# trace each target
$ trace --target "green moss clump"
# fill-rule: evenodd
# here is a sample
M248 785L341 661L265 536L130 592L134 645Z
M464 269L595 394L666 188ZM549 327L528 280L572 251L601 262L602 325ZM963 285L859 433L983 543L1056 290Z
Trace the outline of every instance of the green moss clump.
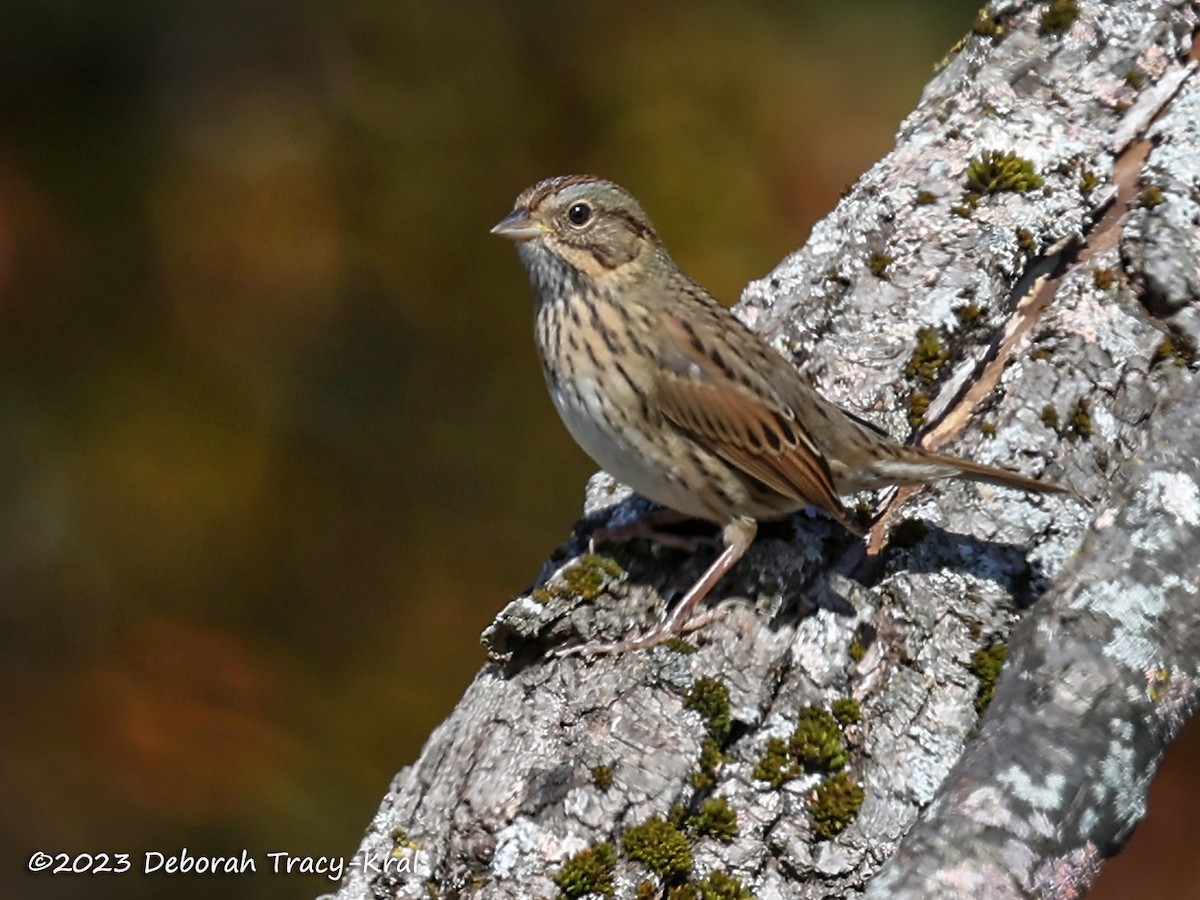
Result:
M1025 255L1032 255L1036 250L1036 243L1034 235L1029 229L1023 228L1019 228L1016 233L1018 247Z
M587 601L593 600L601 594L609 582L623 575L624 571L615 560L593 553L586 553L564 569L553 582L534 589L529 596L536 602L544 605L554 599L566 599L577 598Z
M591 894L609 896L613 895L613 870L617 861L617 854L612 844L604 842L585 849L571 857L553 877L563 896L570 898L576 898Z
M935 328L922 327L917 330L917 346L913 351L905 368L906 377L915 378L926 384L932 384L936 379L940 370L949 360L949 352Z
M681 831L660 816L655 816L643 823L627 830L622 838L622 848L626 857L640 863L667 883L683 880L691 868L693 861L690 845Z
M808 802L812 818L811 831L816 840L828 840L843 831L856 817L865 798L865 792L852 781L847 773L839 772L822 781Z
M732 726L732 715L728 688L720 681L714 678L703 677L697 678L685 699L685 706L698 712L704 719L710 735L718 741L724 741L728 736Z
M1079 8L1077 0L1052 0L1049 7L1043 14L1040 21L1039 32L1045 35L1056 35L1065 33L1072 26L1079 14Z
M993 422L983 421L979 425L980 432L987 438L994 438L997 432L996 426Z
M407 831L402 827L396 827L390 832L390 836L393 842L393 852L399 855L400 852L406 850L419 850L420 846L409 838Z
M1047 427L1057 431L1059 428L1060 422L1058 413L1055 407L1048 403L1042 410L1041 417L1042 423Z
M609 580L619 578L623 573L622 567L613 560L594 553L587 553L580 557L577 561L562 572L563 585L570 594L585 600L595 599L602 591Z
M1160 342L1153 355L1151 361L1153 365L1169 361L1178 366L1189 366L1196 362L1198 349L1195 341L1190 338L1186 333L1176 327L1170 327L1168 335Z
M886 268L894 261L894 257L881 252L874 252L867 258L867 266L869 271L877 278L884 278Z
M931 205L936 202L936 196L932 191L924 190L917 193L914 201L916 206Z
M635 900L657 900L660 896L660 891L658 887L650 881L644 880L638 884L635 893Z
M972 33L976 35L994 38L999 36L1003 33L1003 29L995 19L987 13L986 9L980 9L972 24Z
M1144 85L1145 79L1145 73L1135 66L1129 69L1126 73L1124 79L1128 85L1135 89L1139 89Z
M1108 268L1098 268L1093 271L1093 283L1095 288L1099 290L1106 290L1112 287L1115 279L1112 270Z
M995 643L985 648L981 648L973 653L968 670L980 680L974 704L978 714L982 715L993 698L995 686L1007 654L1007 645L1003 643Z
M773 788L778 789L785 783L801 774L799 766L788 752L787 743L779 738L769 738L763 754L757 763L753 772L753 779L765 781Z
M1151 209L1165 202L1165 197L1161 187L1154 185L1150 185L1143 189L1139 194L1137 200L1137 205L1142 208Z
M846 697L834 701L831 705L831 712L840 725L844 727L856 724L861 721L861 708L858 702L852 698Z
M595 787L602 791L607 791L612 787L614 775L613 767L605 765L598 765L591 768L592 783Z
M716 772L718 768L725 760L720 744L715 738L708 736L702 744L701 753L697 770L689 776L689 783L698 790L707 790L716 786Z
M696 835L713 837L724 843L728 843L735 839L739 833L736 814L725 798L710 797L702 802L698 811L686 818L686 824Z
M693 644L682 637L676 636L664 642L663 646L672 651L684 655L690 655L696 653L698 648Z
M1072 439L1087 438L1093 434L1093 427L1089 404L1086 398L1080 397L1072 410L1068 423L1067 433Z
M968 197L1008 192L1024 193L1043 186L1044 180L1035 170L1032 163L1010 151L1004 152L988 150L968 164L965 176Z
M866 648L862 641L856 636L851 642L848 648L848 655L852 662L859 663L865 656Z
M829 712L814 706L808 706L801 710L795 730L786 742L777 738L769 738L763 755L756 764L753 775L755 779L765 781L775 788L806 772L837 771L845 766L848 756L838 720Z
M1080 177L1079 184L1079 190L1085 196L1090 194L1099 184L1099 178L1092 170L1083 170Z
M754 900L754 896L750 890L744 886L740 879L722 870L715 870L697 883L700 900Z
M848 757L838 722L831 713L813 705L802 709L795 731L788 743L788 753L807 771L837 771L846 765Z
M876 629L866 623L860 623L855 631L855 635L848 648L848 654L853 662L859 662L865 657L866 651L873 643L877 635Z
M983 312L980 306L973 301L969 302L953 308L952 311L962 325L971 325L978 321L981 317Z
M1172 678L1172 674L1170 668L1159 668L1155 672L1151 683L1147 691L1148 698L1156 705L1161 703L1167 698Z

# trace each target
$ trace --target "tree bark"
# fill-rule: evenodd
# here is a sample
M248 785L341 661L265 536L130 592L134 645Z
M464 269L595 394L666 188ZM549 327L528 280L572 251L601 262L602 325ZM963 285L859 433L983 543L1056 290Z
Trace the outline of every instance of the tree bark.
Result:
M484 635L493 656L413 765L397 774L336 898L528 898L608 890L615 896L737 897L1078 897L1134 829L1163 750L1194 710L1200 665L1200 411L1200 89L1197 6L1189 2L1056 2L989 5L901 127L895 151L863 176L803 248L745 291L737 313L791 356L827 396L899 436L917 422L923 444L1070 485L1078 497L1035 496L959 482L874 498L878 514L865 545L814 513L768 528L719 589L712 620L690 643L588 661L545 657L546 649L646 627L709 558L641 542L586 553L594 522L633 516L645 505L600 474L589 483L587 517L541 575L537 590L510 603ZM988 665L1009 649L991 706Z

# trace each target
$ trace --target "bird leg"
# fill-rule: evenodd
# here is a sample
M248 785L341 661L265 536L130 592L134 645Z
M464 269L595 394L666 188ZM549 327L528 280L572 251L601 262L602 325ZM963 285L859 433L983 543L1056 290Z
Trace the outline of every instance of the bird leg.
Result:
M693 625L692 614L696 607L728 571L744 556L754 539L757 529L755 520L745 517L736 517L727 524L722 533L724 549L704 573L693 585L673 610L668 611L653 628L648 631L616 643L590 643L562 649L554 652L555 656L583 655L594 656L650 648L696 628L708 621L707 615Z

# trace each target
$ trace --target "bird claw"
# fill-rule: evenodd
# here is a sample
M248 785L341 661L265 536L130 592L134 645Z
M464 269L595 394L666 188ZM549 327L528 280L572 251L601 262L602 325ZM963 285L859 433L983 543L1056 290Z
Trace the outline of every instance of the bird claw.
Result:
M664 618L652 628L644 632L638 633L618 642L606 642L598 641L564 647L549 651L547 655L554 658L565 658L577 656L587 660L606 655L615 655L633 651L649 649L698 630L711 622L716 615L711 610L692 617L681 624L674 621L676 617L672 615Z

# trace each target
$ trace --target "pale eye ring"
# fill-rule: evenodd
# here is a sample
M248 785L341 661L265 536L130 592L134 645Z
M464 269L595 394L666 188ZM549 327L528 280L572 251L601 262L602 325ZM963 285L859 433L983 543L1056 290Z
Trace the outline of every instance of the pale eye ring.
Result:
M592 218L592 209L590 205L584 202L577 202L568 209L567 216L568 221L575 227L581 227L587 224Z

